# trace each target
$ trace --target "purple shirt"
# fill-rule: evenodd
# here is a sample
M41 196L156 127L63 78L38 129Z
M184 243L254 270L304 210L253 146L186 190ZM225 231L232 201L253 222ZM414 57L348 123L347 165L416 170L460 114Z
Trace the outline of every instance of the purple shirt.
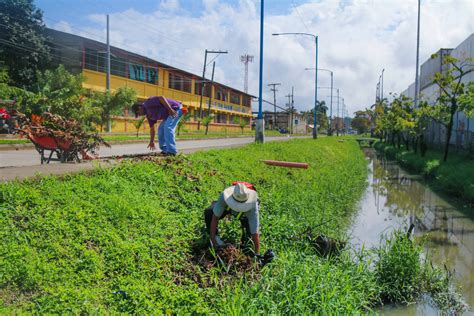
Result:
M148 98L143 104L143 108L149 123L150 127L154 126L155 123L159 120L163 120L167 119L169 115L168 111L164 105L160 101L158 96ZM170 105L172 109L177 110L181 107L181 103L177 101L167 98L165 98Z

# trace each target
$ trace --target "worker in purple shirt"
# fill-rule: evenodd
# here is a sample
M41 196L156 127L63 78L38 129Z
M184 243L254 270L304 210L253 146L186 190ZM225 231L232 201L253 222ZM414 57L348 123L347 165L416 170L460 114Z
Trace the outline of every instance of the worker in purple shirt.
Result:
M176 155L177 153L175 134L176 127L183 113L183 107L180 102L161 96L154 96L149 98L144 103L136 103L131 107L137 118L140 115L145 115L148 121L150 128L150 142L147 147L151 150L155 150L156 149L154 141L155 139L155 130L154 126L157 121L162 120L158 128L158 143L163 155Z

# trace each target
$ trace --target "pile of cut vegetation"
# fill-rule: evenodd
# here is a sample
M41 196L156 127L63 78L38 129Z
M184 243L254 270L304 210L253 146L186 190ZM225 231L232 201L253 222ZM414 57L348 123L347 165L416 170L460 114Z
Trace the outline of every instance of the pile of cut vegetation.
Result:
M111 147L98 133L92 133L85 131L79 122L73 119L67 119L59 115L46 112L39 117L29 118L25 115L19 112L18 116L20 127L17 131L20 135L26 136L31 141L36 144L41 144L41 140L48 137L55 141L59 148L69 151L71 157L83 152L88 152L96 155L100 145Z

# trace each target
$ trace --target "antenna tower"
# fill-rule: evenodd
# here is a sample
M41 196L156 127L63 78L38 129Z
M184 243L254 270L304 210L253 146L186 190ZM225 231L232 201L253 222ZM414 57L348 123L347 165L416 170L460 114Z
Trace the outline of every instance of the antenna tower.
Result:
M240 57L241 62L243 62L245 66L244 85L244 92L247 93L248 93L248 63L253 61L254 56L253 56L246 54Z

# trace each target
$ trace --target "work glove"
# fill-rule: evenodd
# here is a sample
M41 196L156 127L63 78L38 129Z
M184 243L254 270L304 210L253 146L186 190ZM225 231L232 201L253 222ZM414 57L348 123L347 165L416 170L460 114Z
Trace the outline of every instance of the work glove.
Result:
M216 248L224 246L226 244L221 240L222 239L218 236L215 237L216 241L216 245L213 244L212 240L210 240L210 242L211 246Z
M275 256L275 254L273 250L269 249L263 255L257 254L255 256L257 263L262 267L271 262L272 262Z

